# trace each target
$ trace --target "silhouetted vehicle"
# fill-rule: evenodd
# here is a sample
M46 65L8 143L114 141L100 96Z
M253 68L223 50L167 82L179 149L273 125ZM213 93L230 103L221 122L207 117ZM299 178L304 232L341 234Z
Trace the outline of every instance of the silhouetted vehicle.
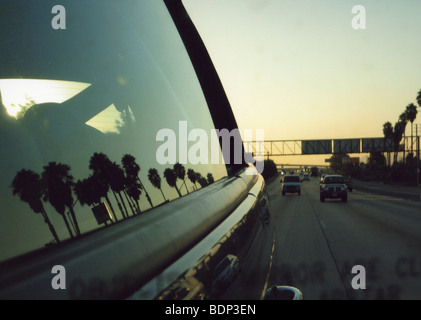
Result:
M319 173L318 167L312 167L311 170L311 176L313 177L317 177Z
M218 262L229 253L239 259L252 258L253 244L259 243L257 260L262 270L269 270L272 244L254 240L257 235L271 240L276 232L270 218L269 201L264 180L253 165L235 155L238 146L231 143L223 154L222 138L207 161L192 159L189 150L173 149L173 141L187 140L189 130L199 128L210 136L215 132L235 132L238 126L223 87L202 41L180 0L102 0L82 1L64 0L55 5L50 1L5 0L0 3L0 37L2 44L0 55L0 151L0 204L0 299L206 299L211 291ZM248 286L243 298L260 299L262 285L250 280L255 270L248 270L242 280ZM213 158L225 160L215 164Z
M282 178L281 183L281 191L283 196L287 193L296 193L301 196L301 184L300 177L295 175L287 175Z
M320 201L323 202L328 198L335 199L340 199L344 202L348 201L347 200L347 187L345 183L344 178L340 175L326 175L320 185Z

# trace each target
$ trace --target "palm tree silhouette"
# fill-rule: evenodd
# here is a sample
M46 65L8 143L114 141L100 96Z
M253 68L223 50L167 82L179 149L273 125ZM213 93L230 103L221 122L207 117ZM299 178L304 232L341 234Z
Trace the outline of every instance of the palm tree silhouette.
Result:
M207 181L206 178L204 178L200 172L195 172L196 177L196 181L198 182L201 187L203 187L207 185Z
M411 155L413 152L413 123L417 115L417 109L415 105L416 104L410 103L406 108L406 118L411 124Z
M393 129L393 127L391 123L389 122L385 122L383 126L383 132L385 139L393 139L394 134ZM387 152L388 156L388 164L390 167L390 152Z
M13 181L11 186L13 190L13 195L18 195L22 201L28 203L31 209L36 213L41 213L44 219L44 221L48 226L56 242L60 242L59 238L45 210L41 200L43 193L43 189L41 179L39 175L31 170L21 169L16 175Z
M207 176L207 180L208 184L210 184L214 183L214 178L212 174L213 173L208 173Z
M69 223L65 214L66 208L68 208L71 216L70 220L76 232L76 236L80 236L80 230L73 208L73 202L74 202L72 194L73 178L70 174L70 166L63 164L54 162L50 162L47 166L44 166L44 170L42 174L42 180L45 186L44 195L44 200L50 202L51 204L62 217L71 237L74 236Z
M187 176L190 181L191 181L194 186L194 188L198 189L197 188L197 184L196 186L197 178L197 173L192 169L188 169L187 172Z
M201 186L203 188L207 186L208 184L208 182L206 178L200 175L199 179L198 177L198 182Z
M73 189L76 196L82 206L86 204L86 205L90 206L95 204L97 202L93 195L93 191L90 187L88 178L83 180L78 180L74 185Z
M89 169L93 170L92 180L93 178L100 187L101 196L105 198L112 212L114 219L118 222L114 209L110 200L108 196L109 187L109 169L111 162L109 158L105 154L101 153L94 153L90 160Z
M182 196L176 184L177 178L177 176L172 168L166 168L164 172L164 176L169 186L175 188L180 198Z
M399 144L403 137L406 125L406 121L398 120L400 121L396 122L394 127L393 134L394 146L395 150L394 157L394 163L396 163L399 150Z
M184 183L184 185L186 189L187 193L189 193L187 186L185 182L186 178L186 172L185 167L181 164L177 162L177 163L174 164L173 169L174 172L178 179L180 179L182 182L182 186Z
M417 102L417 103L421 108L421 90L419 90L419 91L416 98Z
M150 197L146 189L141 181L139 177L140 167L135 161L135 157L129 154L125 154L122 159L122 164L127 177L130 177L128 181L133 181L130 179L137 179L139 183L141 188L145 191L145 195L148 201L152 208L154 207Z
M165 202L167 201L167 200L162 190L161 185L161 178L157 170L158 169L152 168L148 170L148 178L152 185L156 188L160 190Z
M107 195L108 191L108 186L102 183L97 179L95 175L90 175L89 177L83 180L79 180L75 183L74 187L74 191L81 205L85 205L92 206L101 204L101 199ZM112 224L114 222L111 220Z
M406 126L408 122L407 115L406 111L405 111L399 116L399 121L400 123L399 127L401 128L403 137L404 139L403 159L403 162L405 162L405 158L406 144L406 138L405 140L406 134L405 136L406 130Z
M393 136L393 127L391 123L390 122L386 122L385 124L384 122L383 129L383 133L386 139L387 138L392 138Z
M125 184L126 180L123 169L121 169L119 165L114 162L115 163L110 163L109 166L107 177L112 191L113 191L114 195L122 213L123 217L126 218L128 217L128 214L124 199L123 198L121 194L121 193L125 191ZM120 199L120 200L117 198L116 193L117 193ZM121 206L122 204L123 208L122 210Z
M141 211L139 203L141 192L141 186L137 179L133 179L133 177L127 177L126 175L125 180L125 193L127 198L127 194L132 200L132 204L128 198L128 201L133 212L134 215L135 213L133 207L135 207L135 211L137 211L137 213L141 213Z

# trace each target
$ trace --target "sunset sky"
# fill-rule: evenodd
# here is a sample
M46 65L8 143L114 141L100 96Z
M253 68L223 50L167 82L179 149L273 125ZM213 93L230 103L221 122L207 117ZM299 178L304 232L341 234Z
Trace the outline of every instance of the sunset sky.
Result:
M184 0L185 5L204 41L220 76L236 116L240 129L265 129L265 140L316 139L383 137L383 124L389 120L393 125L409 103L415 103L417 94L421 87L421 44L419 40L421 28L421 2L416 0L355 1L293 0ZM366 29L356 31L352 26L352 20L358 14L352 13L352 8L357 4L365 7ZM414 123L421 123L418 117ZM410 135L410 125L406 132Z

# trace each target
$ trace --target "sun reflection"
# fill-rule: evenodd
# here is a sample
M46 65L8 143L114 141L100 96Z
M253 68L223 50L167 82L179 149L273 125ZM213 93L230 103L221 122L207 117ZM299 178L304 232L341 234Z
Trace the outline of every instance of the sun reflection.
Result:
M118 134L121 133L121 129L129 123L135 122L134 115L129 105L127 109L128 110L118 111L113 103L111 105L106 108L85 123L85 124L90 126L104 133L114 133Z
M112 104L106 108L92 118L86 122L86 124L104 133L119 133L118 125L124 122L121 114L116 108L114 104Z
M90 86L92 84L72 81L32 79L0 79L0 89L3 102L8 114L15 118L19 118L31 107L36 104L51 102L56 103L61 103L75 96Z

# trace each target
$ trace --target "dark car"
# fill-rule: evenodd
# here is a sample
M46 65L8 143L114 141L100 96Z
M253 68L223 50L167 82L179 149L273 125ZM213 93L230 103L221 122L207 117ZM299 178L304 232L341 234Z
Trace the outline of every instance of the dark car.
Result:
M344 202L348 201L347 200L347 187L344 180L343 176L339 175L326 175L323 179L320 184L320 201L323 202L327 199L340 199Z
M235 133L238 127L226 94L199 34L179 0L123 0L61 1L59 6L49 1L5 0L0 3L0 36L3 45L0 54L0 168L1 172L0 193L1 206L0 225L2 240L0 244L0 299L205 299L212 290L212 283L218 279L215 270L222 258L230 254L240 259L249 258L255 234L272 240L275 230L270 218L269 202L264 180L250 161L238 160L234 152L239 146L217 143L216 158L225 159L219 163L191 159L187 148L173 148L173 140L187 145L188 132L198 127L209 135L225 130ZM263 288L253 281L254 272L252 268L241 277L248 289L243 296L248 299L259 299ZM272 246L269 242L259 247L259 260L262 270L269 270Z
M281 180L281 192L283 196L287 193L296 193L301 196L301 181L299 176L293 175L285 175Z

